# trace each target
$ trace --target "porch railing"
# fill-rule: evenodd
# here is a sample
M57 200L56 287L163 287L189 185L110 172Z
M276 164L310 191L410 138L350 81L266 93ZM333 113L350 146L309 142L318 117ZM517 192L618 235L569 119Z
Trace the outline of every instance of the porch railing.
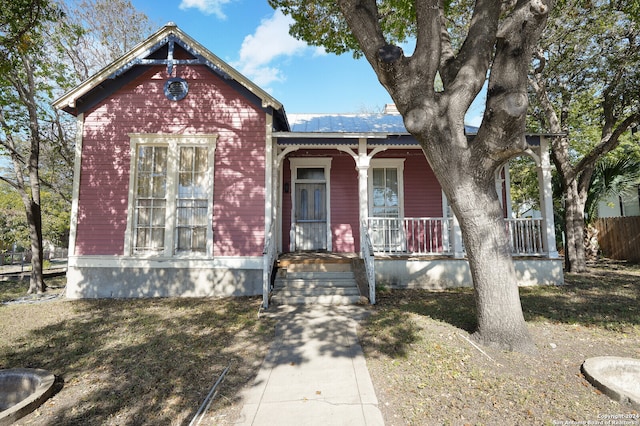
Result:
M368 232L366 232L366 225L364 222L361 227L361 258L363 259L364 263L369 293L369 299L371 304L376 304L375 285L375 269L374 252L371 240Z
M367 222L368 230L372 245L372 249L375 253L388 254L449 255L454 253L453 242L453 218L392 218L370 217ZM505 227L511 247L512 254L518 256L539 255L544 253L541 218L518 218L516 219L505 219Z
M370 217L368 221L368 229L374 251L380 253L443 254L448 254L452 252L450 241L452 218L432 218L428 217L418 218L388 218Z
M513 255L538 255L544 253L542 230L542 218L518 218L512 219L510 218L505 221Z

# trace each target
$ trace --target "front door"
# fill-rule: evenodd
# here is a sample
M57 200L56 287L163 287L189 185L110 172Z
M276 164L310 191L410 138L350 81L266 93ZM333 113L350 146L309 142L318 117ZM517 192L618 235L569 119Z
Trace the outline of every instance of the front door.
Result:
M327 240L326 236L327 230L326 199L326 183L296 183L296 221L295 228L296 250L327 250Z
M293 188L292 237L292 250L299 251L306 251L331 250L331 245L328 238L329 224L329 207L328 196L330 159L295 158L291 159Z

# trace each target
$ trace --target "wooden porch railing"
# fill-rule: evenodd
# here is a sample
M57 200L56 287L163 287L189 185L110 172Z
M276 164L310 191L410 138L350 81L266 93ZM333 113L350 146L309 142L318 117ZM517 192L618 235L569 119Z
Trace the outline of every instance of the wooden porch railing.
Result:
M544 253L543 245L542 226L542 218L517 218L513 219L509 218L505 220L511 246L512 255L518 256L539 255Z
M368 234L371 240L372 248L375 253L388 254L448 255L455 254L452 242L453 218L430 217L416 218L392 218L370 217L367 222ZM544 253L542 238L542 218L519 218L517 219L505 219L505 228L510 242L512 254L516 256L531 255L540 255Z

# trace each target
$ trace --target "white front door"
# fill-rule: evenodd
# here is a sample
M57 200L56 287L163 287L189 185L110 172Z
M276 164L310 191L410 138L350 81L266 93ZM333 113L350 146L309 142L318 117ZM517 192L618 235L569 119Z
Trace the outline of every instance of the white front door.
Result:
M331 250L329 219L329 169L330 159L320 159L300 158L291 160L293 189L292 194L293 198L292 227L292 251L298 251Z

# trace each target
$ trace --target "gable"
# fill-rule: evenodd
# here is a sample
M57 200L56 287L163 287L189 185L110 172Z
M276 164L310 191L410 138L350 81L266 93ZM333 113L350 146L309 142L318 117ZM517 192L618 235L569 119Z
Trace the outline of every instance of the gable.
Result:
M169 23L130 51L55 101L53 105L75 116L88 110L115 93L123 87L143 74L152 67L161 65L166 67L167 78L172 76L175 67L179 65L203 65L251 102L268 112L274 114L274 127L280 130L287 130L288 128L283 107L281 103L179 29L175 24Z

